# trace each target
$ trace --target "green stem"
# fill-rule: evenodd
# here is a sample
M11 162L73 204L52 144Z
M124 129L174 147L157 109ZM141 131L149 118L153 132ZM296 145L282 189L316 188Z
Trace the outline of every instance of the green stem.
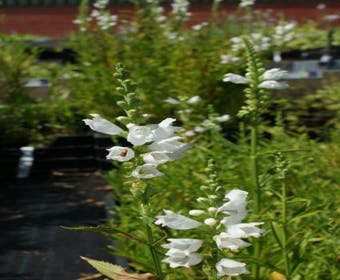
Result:
M282 190L282 223L283 231L282 250L282 254L284 262L285 272L287 279L289 279L290 271L289 264L289 260L287 248L287 194L286 185L284 181L282 181L282 186L281 184Z
M254 207L254 211L256 215L259 215L261 208L261 192L258 173L258 160L257 156L258 134L258 128L256 123L251 127L250 160L250 166L251 178L253 189L253 197L255 202ZM261 244L259 239L255 239L253 244L254 250L254 257L257 261L259 259L261 251ZM254 278L258 280L260 276L259 269L259 264L255 263L252 268Z
M144 221L145 229L148 241L148 245L152 258L156 274L158 279L163 279L163 275L160 261L157 253L154 246L153 236L151 227L145 222ZM145 210L145 206L142 202L141 204L141 210L142 216L145 216L146 212Z

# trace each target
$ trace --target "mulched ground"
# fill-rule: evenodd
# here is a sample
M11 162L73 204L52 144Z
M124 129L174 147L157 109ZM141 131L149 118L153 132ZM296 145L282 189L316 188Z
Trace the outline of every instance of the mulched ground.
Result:
M107 215L104 201L111 189L98 172L90 174L55 175L44 179L30 179L23 181L14 180L1 183L0 198L0 279L10 280L14 279L27 280L69 280L78 279L87 274L95 274L94 270L78 256L84 256L96 259L116 262L116 258L108 253L106 248L111 242L97 233L66 230L60 226L96 225L103 221Z

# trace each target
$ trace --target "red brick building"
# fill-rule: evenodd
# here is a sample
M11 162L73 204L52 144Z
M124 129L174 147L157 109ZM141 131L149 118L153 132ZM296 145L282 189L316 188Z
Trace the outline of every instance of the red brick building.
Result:
M0 9L0 31L9 34L13 33L24 34L31 34L52 37L63 37L76 29L76 27L72 22L76 17L80 0L2 0L2 5ZM303 22L310 20L315 20L319 22L326 15L333 15L333 19L330 24L340 26L340 0L326 0L322 1L306 0L256 0L255 10L263 12L269 9L275 14L282 14L288 19ZM195 24L208 18L210 14L211 4L212 1L197 1L191 1L190 11L192 12L192 17L189 24ZM128 4L124 4L124 0L110 1L110 8L113 14L117 14L121 18L130 18L133 14L133 6ZM232 13L237 7L240 1L236 0L224 0L221 4L220 11L224 14ZM167 6L170 4L163 4Z

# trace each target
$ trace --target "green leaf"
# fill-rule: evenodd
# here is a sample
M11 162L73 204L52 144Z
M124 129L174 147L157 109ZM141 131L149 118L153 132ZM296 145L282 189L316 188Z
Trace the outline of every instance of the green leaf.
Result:
M276 240L280 246L282 248L283 248L284 240L284 233L282 225L276 222L271 222L271 226L274 236Z
M124 269L121 267L117 265L114 265L110 263L102 261L99 261L83 257L81 257L82 259L86 261L99 272L105 276L111 278L109 279L117 280L119 275L126 274Z
M88 226L68 227L63 227L62 225L62 228L72 230L81 230L85 231L98 232L104 234L116 234L124 237L128 239L137 241L141 243L146 244L146 242L145 241L138 238L125 232L121 231L109 226L95 226L97 227Z

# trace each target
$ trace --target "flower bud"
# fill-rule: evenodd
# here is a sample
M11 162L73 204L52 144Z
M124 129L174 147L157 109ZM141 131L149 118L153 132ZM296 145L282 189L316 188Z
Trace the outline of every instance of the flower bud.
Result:
M189 213L189 215L194 216L199 216L205 213L205 211L201 210L193 209L195 210L190 210Z
M210 226L214 226L217 222L214 218L207 218L209 219L205 219L204 222L206 225Z

